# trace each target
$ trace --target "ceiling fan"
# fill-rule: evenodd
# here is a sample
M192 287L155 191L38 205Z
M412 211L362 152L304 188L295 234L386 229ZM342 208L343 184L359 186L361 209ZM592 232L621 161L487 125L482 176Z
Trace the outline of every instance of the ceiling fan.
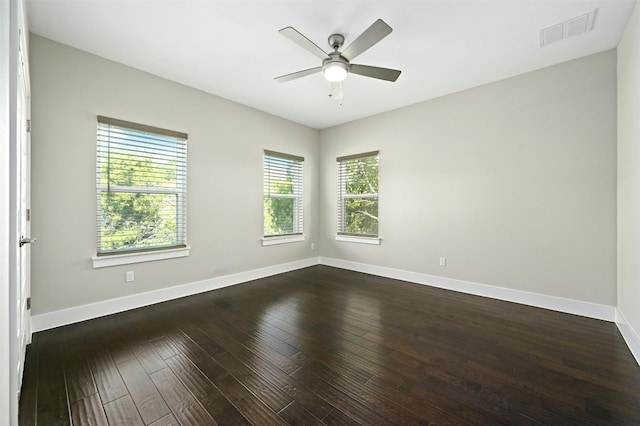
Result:
M322 72L325 78L332 83L342 82L350 73L387 81L395 82L402 72L398 70L350 63L352 60L376 44L392 32L392 28L381 19L378 19L347 47L341 53L340 49L346 40L342 34L333 34L329 36L328 42L334 52L327 53L291 26L282 29L278 32L322 60L322 65L317 67L280 76L274 79L280 82L285 82L313 74Z

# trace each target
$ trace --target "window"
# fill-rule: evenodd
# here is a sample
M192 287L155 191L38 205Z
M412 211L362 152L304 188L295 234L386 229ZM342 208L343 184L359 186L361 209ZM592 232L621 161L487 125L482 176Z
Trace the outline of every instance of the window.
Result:
M264 234L263 245L267 245L280 242L301 241L303 232L303 162L305 158L264 150L264 179L263 183L264 193ZM285 238L294 236L298 238Z
M187 221L187 185L186 161L187 155L186 134L104 117L98 115L97 144L97 256L128 254L163 249L174 249L186 247Z
M378 151L336 158L338 163L338 236L363 237L377 240L379 223L378 216ZM337 238L343 240L351 241L354 239L344 238Z

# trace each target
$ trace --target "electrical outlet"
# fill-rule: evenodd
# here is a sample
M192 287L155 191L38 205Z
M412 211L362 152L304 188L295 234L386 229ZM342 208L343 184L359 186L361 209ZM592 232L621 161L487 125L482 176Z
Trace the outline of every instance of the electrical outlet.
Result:
M133 282L135 278L134 273L134 271L127 271L125 275L125 281L128 282Z
M446 265L446 257L440 257L439 261L439 265L442 267L445 267Z
M315 243L311 243L311 250L314 250L315 248Z

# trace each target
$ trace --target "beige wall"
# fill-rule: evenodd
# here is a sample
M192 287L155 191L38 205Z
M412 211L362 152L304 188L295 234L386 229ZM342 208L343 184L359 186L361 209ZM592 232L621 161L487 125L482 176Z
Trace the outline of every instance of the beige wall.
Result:
M618 309L623 314L631 328L635 330L636 340L640 334L640 133L640 8L637 4L618 48Z
M33 233L39 237L33 248L33 314L38 314L321 255L351 261L608 305L616 306L616 53L609 51L319 132L35 36L31 40L33 103ZM95 254L95 115L104 115L189 133L189 258L97 269L91 267L91 256ZM260 247L262 154L264 148L305 156L305 224L306 242ZM382 245L373 246L335 241L336 211L336 156L380 149L380 208ZM124 272L134 269L137 279L132 285L124 282ZM449 259L445 269L437 265L441 255Z
M317 235L317 178L317 131L62 45L34 35L31 39L33 126L32 138L33 232L39 239L33 250L32 294L34 315L62 309L289 262L318 255L310 247ZM95 253L95 160L96 118L98 114L188 133L188 224L191 257L97 269L92 268L91 258ZM262 162L263 148L307 157L305 168L305 242L262 247ZM125 283L125 271L135 270L135 283Z
M405 108L321 131L320 136L321 191L320 206L320 249L323 256L613 306L616 302L616 53L612 50ZM336 219L336 157L378 149L380 153L380 246L335 241ZM438 261L441 256L447 258L447 267L439 267Z

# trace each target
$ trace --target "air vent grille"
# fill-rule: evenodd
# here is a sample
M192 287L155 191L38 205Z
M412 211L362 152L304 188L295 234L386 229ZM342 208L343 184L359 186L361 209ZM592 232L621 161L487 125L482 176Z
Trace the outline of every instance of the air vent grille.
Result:
M577 36L593 30L597 9L595 9L587 13L574 17L562 22L554 24L545 28L539 30L540 44L540 48L548 45L568 38Z

